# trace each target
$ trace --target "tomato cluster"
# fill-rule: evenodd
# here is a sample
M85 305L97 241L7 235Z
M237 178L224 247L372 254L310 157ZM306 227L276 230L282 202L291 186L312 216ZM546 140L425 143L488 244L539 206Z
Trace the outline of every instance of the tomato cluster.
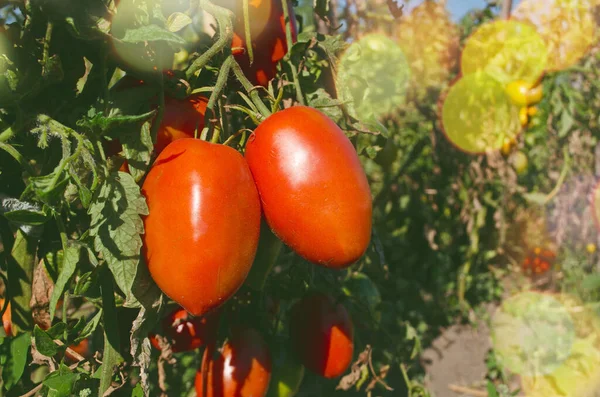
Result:
M233 325L220 308L246 283L250 289L261 290L283 243L309 262L331 269L346 269L364 254L370 242L372 208L370 187L354 146L339 127L321 111L303 106L296 106L267 115L247 140L243 155L231 147L195 138L204 125L208 101L199 95L181 100L167 97L154 148L156 158L146 176L141 189L148 206L148 215L144 217L143 254L151 276L163 292L180 306L162 320L160 333L150 335L151 342L157 350L169 346L173 354L203 348L202 363L196 377L197 396L280 396L292 396L298 391L306 367L315 374L328 378L340 377L348 368L354 355L353 323L345 307L329 295L311 292L297 302L290 312L290 335L286 343L268 344L258 326L243 322ZM251 64L246 40L241 0L235 2L233 53L251 83L266 86L275 75L277 62L287 53L286 23L281 2L260 0L249 3L250 29L254 58ZM217 343L222 319L231 327L225 342L219 349ZM297 38L291 1L288 5L292 42ZM137 87L146 83L131 79L122 82L118 89Z
M549 249L543 249L539 247L535 247L527 256L524 260L522 266L523 270L527 273L538 275L547 272L555 262L556 256L555 252Z

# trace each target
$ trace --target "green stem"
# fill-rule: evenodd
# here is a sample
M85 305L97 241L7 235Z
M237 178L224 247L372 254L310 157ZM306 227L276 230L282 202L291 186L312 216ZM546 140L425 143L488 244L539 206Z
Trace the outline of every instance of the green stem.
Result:
M243 13L245 33L246 48L248 52L249 59L250 65L252 64L254 59L253 56L253 48L252 44L250 24L249 7L249 0L243 0Z
M293 47L293 42L291 28L291 23L289 10L288 5L288 0L281 0L284 15L286 35L287 49L288 52L291 51L292 45Z
M15 134L15 131L11 128L13 127L9 127L1 133L0 134L0 142L6 142L13 138Z
M299 103L304 106L305 104L303 94L298 75L298 72L296 66L290 60L289 64L292 70L292 73L293 81L296 93L296 98Z
M12 146L4 142L0 141L0 148L12 156L21 166L24 170L29 176L33 176L35 174L32 168L25 157L23 157L19 151L18 151Z
M233 60L233 56L231 54L225 61L221 67L213 92L212 92L207 105L207 114L211 114L213 117L215 113L214 108L216 103L227 82L231 68ZM220 134L220 129L215 129L215 132L212 137L211 142L214 143L218 143Z
M271 113L265 104L261 100L257 90L254 87L251 82L247 79L238 63L234 59L232 63L232 68L237 78L248 93L253 102L264 117L268 117Z
M42 64L43 68L43 75L47 74L46 73L46 66L48 61L49 55L50 42L51 42L53 27L53 23L48 21L45 36L43 50Z
M228 48L231 49L231 45L233 38L233 25L232 21L234 16L231 11L223 7L218 6L207 0L199 0L199 4L202 9L211 15L217 20L219 32L219 39L205 52L192 63L186 72L186 76L188 80L197 73L196 72L203 68L216 54Z

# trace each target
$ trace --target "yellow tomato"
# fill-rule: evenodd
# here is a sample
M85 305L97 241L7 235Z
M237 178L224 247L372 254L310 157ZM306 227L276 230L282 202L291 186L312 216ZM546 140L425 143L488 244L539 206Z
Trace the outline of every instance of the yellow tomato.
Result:
M530 86L530 84L526 82L521 80L517 80L510 83L506 86L506 91L512 102L516 105L522 107L527 106L528 102L528 96L527 96Z
M519 117L520 123L523 128L527 126L529 120L527 107L521 107L519 113Z
M536 106L531 106L527 108L527 114L531 117L533 117L538 114L538 107Z
M542 99L543 93L543 89L541 85L531 88L527 93L527 105L531 105L539 103Z
M501 152L504 156L508 156L512 150L515 145L516 147L516 139L514 138L505 138L503 144L501 148Z
M597 248L595 244L591 243L590 243L586 245L586 249L588 253L592 254L595 253Z
M541 101L543 94L543 90L541 85L534 87L529 83L525 81L521 80L517 80L510 83L506 86L506 92L514 104L521 107L524 107L538 103Z
M518 151L516 152L515 152L511 160L513 167L518 175L519 175L523 173L527 170L528 166L528 159L524 152Z

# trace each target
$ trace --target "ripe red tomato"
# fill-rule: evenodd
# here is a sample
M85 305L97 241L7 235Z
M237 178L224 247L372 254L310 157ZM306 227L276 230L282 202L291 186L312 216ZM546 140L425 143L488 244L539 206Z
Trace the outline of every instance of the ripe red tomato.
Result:
M144 252L150 273L161 290L193 315L200 316L221 305L236 292L243 283L250 269L257 249L261 215L259 197L247 164L239 153L230 147L195 139L184 138L173 142L163 150L150 170L142 187L149 209L149 215L144 218Z
M165 99L165 107L162 120L158 130L157 139L155 146L155 150L157 154L161 153L168 144L176 140L184 138L194 138L194 134L197 128L199 134L204 127L204 118L206 111L208 102L207 98L200 95L193 95L184 99L178 99L167 97Z
M174 310L162 320L162 327L163 335L169 340L173 352L179 352L193 350L206 344L214 342L216 338L219 324L217 314L210 314L200 317L192 317L183 309L179 308ZM155 348L160 350L160 346L155 335L150 335L150 341Z
M5 311L2 316L2 321L4 330L6 334L6 336L12 336L12 319L11 312L10 303L8 303ZM0 308L1 310L4 306L5 300L1 298L0 299Z
M242 0L236 0L234 10L236 17L234 24L234 37L232 43L234 50L234 55L251 82L256 85L267 86L269 81L275 76L277 63L285 56L288 50L287 46L285 21L281 0L254 0L249 3L249 10L251 38L254 60L251 66L247 51L236 51L235 48L247 48L245 37L245 29L242 4ZM292 2L288 0L288 8L291 25L292 39L294 43L297 39L297 27Z
M196 374L195 385L197 397L262 397L266 395L271 377L272 365L270 353L266 343L258 331L251 329L240 329L234 333L230 339L224 346L221 352L216 352L216 357L212 348L207 348L204 354L201 367ZM207 381L204 385L203 374Z
M332 297L321 293L313 293L305 297L293 306L291 313L290 330L291 344L295 349L300 360L306 368L321 376L328 378L338 377L346 371L352 361L354 347L353 340L353 327L351 319L345 307L340 303L336 303Z
M338 126L324 114L312 108L297 106L273 114L260 124L250 137L245 154L261 197L265 218L275 234L301 256L310 261L331 268L342 268L348 266L360 258L366 250L370 241L372 208L370 191L367 179L354 147Z

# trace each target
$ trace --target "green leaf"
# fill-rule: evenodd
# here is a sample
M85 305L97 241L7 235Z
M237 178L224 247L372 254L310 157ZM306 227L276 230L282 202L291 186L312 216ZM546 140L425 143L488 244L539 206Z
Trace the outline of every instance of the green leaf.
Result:
M46 332L44 331L36 324L34 328L34 334L35 344L38 351L43 355L49 357L53 357L58 351L58 347L51 336Z
M120 172L111 174L98 190L97 196L90 206L88 212L91 216L90 236L94 237L94 249L104 257L120 289L126 296L127 301L135 299L132 295L132 287L140 260L140 252L142 245L142 240L140 236L144 231L143 222L141 216L149 214L146 202L132 176L127 173Z
M103 312L101 308L97 314L93 317L91 321L87 322L87 323L81 332L81 333L74 341L75 345L90 336L96 329L102 317Z
M50 389L49 396L61 397L65 396L66 397L71 396L75 383L79 378L80 374L72 373L70 369L63 364L61 364L58 371L53 372L47 376L43 383L47 387Z
M560 127L558 132L558 136L562 138L566 136L573 126L575 121L571 113L565 108L564 108L561 115L559 122Z
M42 202L54 208L61 200L68 182L68 175L60 165L55 168L53 172L47 175L38 177L33 177L29 178L29 183L38 199Z
M37 226L42 225L46 222L48 218L47 214L42 211L27 210L23 209L24 210L18 210L6 212L3 215L10 221L14 223L33 226Z
M47 334L53 339L57 339L61 337L64 333L67 327L67 324L63 322L59 322L47 330L46 331Z
M496 389L496 388L492 382L488 380L487 385L487 387L488 397L499 397L498 393Z
M181 30L192 23L192 18L185 14L180 12L176 12L171 14L167 20L167 29L171 32L176 32Z
M154 110L140 115L115 115L107 116L102 113L95 114L93 117L82 120L78 122L78 126L82 127L99 134L106 135L119 136L119 134L113 131L124 131L140 126L147 121L152 119L156 115L156 110Z
M339 124L343 117L343 114L341 108L342 102L336 99L331 98L328 92L326 92L323 88L319 88L319 89L309 95L308 96L308 105L317 109L321 111L335 122Z
M11 298L11 302L13 329L18 332L20 330L30 330L33 326L33 322L30 305L32 294L33 271L34 267L37 262L36 255L39 240L27 235L19 229L16 234L8 262L8 283L7 287Z
M139 128L128 130L128 133L121 135L121 140L126 158L128 162L129 170L135 181L139 182L145 174L149 166L153 149L153 144L151 136L151 122L146 122Z
M28 358L28 353L31 342L31 335L29 332L25 332L10 340L10 354L6 363L3 367L2 376L6 389L8 390L19 381L23 374Z
M81 246L71 240L67 245L66 249L63 255L63 262L62 267L51 296L49 306L50 314L50 318L54 318L55 309L59 299L63 294L65 288L77 269L77 264L80 259Z
M140 383L138 383L133 389L131 395L131 397L144 397L144 392L142 387Z
M159 41L169 42L182 45L185 45L185 40L176 34L157 25L152 24L150 25L144 26L134 29L128 29L125 34L125 35L121 41L128 43L152 42Z

